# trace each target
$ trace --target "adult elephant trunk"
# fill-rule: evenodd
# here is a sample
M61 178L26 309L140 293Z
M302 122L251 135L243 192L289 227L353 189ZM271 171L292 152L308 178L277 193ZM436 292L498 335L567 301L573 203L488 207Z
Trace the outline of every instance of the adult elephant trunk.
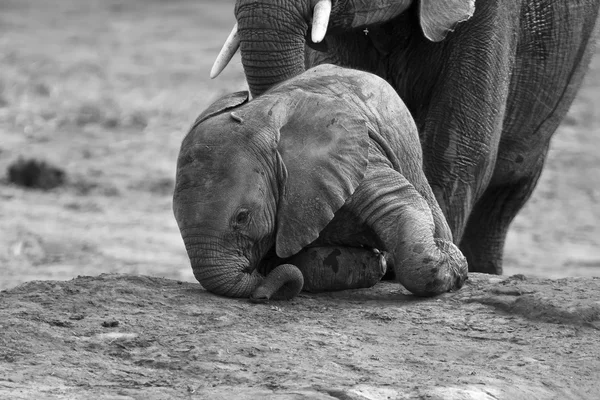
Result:
M236 6L236 13L240 43L242 62L250 91L255 98L274 85L300 74L305 70L304 61L304 50L305 36L308 26L303 12L298 12L297 6L289 9L271 1L239 1ZM294 3L287 0L289 4Z
M255 97L277 84L302 73L305 69L305 45L308 35L315 41L321 41L326 32L335 34L383 23L401 14L412 4L413 0L366 1L346 0L331 1L321 0L238 0L235 11L242 58L242 62L251 93ZM308 32L309 21L313 24L312 34Z

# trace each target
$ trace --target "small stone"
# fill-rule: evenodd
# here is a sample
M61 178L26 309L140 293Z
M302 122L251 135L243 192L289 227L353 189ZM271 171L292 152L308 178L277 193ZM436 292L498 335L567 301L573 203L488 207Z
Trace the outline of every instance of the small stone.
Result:
M66 175L65 171L57 167L48 164L47 162L34 159L26 159L20 158L15 162L8 166L8 178L10 182L20 186L37 189L48 190L55 188L64 184L66 179Z

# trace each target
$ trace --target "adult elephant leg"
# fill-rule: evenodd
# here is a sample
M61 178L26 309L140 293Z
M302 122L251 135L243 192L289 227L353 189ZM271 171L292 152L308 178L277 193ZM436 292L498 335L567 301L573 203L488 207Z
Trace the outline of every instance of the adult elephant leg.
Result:
M548 100L542 104L554 106L549 108L545 105L542 110L528 110L530 115L535 115L538 119L530 120L525 117L514 119L514 124L508 124L498 150L498 159L493 176L487 189L474 206L460 242L460 248L468 259L470 271L501 275L503 271L503 253L506 236L511 222L527 201L534 190L543 168L551 137L566 114L582 81L584 72L589 62L589 54L584 54L573 71L568 82L549 92L563 94L560 98ZM522 104L536 103L534 99L524 99L517 97L512 106L517 108ZM508 115L519 115L518 111L512 112Z
M521 56L516 62L512 76L506 114L509 118L504 121L503 134L499 147L494 173L487 189L477 202L469 218L460 246L467 257L471 271L501 274L504 242L510 223L530 196L541 173L551 137L565 116L580 86L593 54L594 42L600 28L597 18L598 9L591 3L577 4L554 2L554 12L542 13L544 19L525 22L523 43L527 43L532 32L538 35L534 40L543 40L537 47L520 49ZM535 27L563 29L564 33L552 35L544 30L534 31ZM569 20L578 28L574 29L563 20L564 15L570 15Z
M406 34L404 45L389 58L389 70L398 72L388 78L410 110L417 125L423 149L423 166L427 179L444 214L456 243L460 241L473 206L486 189L493 173L508 98L510 77L516 50L519 10L516 2L493 2L478 2L473 18L468 22L460 25L441 43L432 43L420 35L409 15L401 17L394 29L397 35Z
M460 245L461 250L467 258L470 271L502 275L503 251L506 237L510 223L530 197L541 174L547 151L547 147L528 174L513 182L490 186L476 204L471 214Z
M409 181L398 172L386 166L376 163L371 163L363 181L345 206L375 232L381 243L382 250L390 252L393 258L396 278L412 293L421 296L430 296L459 289L467 278L467 261L458 248L449 240L435 237L436 227L430 206Z

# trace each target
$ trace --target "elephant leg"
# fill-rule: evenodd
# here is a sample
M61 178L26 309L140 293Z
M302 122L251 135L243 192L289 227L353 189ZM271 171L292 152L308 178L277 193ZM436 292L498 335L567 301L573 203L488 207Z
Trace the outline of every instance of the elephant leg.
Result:
M506 236L511 222L529 198L532 193L541 174L548 147L547 145L544 150L533 165L528 171L519 173L519 178L502 184L490 185L475 205L469 219L463 236L460 245L461 250L467 258L470 271L502 275L503 252Z
M531 195L541 173L549 146L550 139L567 113L580 86L594 52L593 39L600 32L600 25L593 17L576 32L584 37L564 36L550 48L546 63L528 63L526 59L518 61L513 76L511 99L507 106L507 112L512 118L505 120L504 132L499 145L497 162L493 176L486 190L476 203L468 220L460 245L469 262L470 271L497 274L502 274L503 247L510 223ZM543 89L533 91L521 89L532 82L538 82ZM580 9L580 16L587 15L590 10ZM553 67L548 71L546 66L563 65L559 70ZM591 30L595 31L590 37L585 35ZM520 77L528 77L525 84ZM565 74L566 68L570 68L570 73Z
M344 206L374 231L383 251L389 252L392 257L397 280L414 294L421 296L430 296L459 289L467 278L467 263L465 258L457 247L449 240L435 237L436 224L429 204L408 180L395 170L377 163L371 163L363 180L349 201Z
M303 249L285 262L298 266L305 280L303 290L313 292L333 291L371 287L380 281L386 270L385 260L382 254L369 248L349 247L331 245L327 246L310 247Z

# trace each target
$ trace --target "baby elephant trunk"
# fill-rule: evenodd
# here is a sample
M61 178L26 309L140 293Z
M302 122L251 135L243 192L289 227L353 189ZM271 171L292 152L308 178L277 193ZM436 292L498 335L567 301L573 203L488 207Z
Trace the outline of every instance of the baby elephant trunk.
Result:
M251 294L250 300L254 302L264 302L270 299L281 300L288 300L298 295L303 288L304 280L302 273L297 267L291 264L282 264L273 269L267 276L260 286Z
M249 259L239 254L239 252L222 243L203 240L197 237L185 235L184 240L193 271L195 277L204 288L212 293L228 297L245 298L252 297L259 300L278 299L291 299L301 291L303 284L303 278L301 273L295 266L280 266L272 271L265 277L252 266Z
M212 293L228 297L249 297L254 290L262 283L263 277L256 271L250 272L246 272L237 268L233 265L210 265L196 262L192 262L192 267L194 275L198 281L204 288Z

